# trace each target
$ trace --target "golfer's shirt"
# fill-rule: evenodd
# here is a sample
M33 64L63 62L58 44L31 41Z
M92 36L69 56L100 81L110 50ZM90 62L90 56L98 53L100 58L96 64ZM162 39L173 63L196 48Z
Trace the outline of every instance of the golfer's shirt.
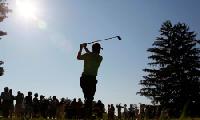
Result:
M101 62L103 59L103 57L98 54L92 53L92 52L90 53L86 53L80 56L80 59L83 60L84 60L84 69L83 73L84 75L97 76L98 70L99 67Z

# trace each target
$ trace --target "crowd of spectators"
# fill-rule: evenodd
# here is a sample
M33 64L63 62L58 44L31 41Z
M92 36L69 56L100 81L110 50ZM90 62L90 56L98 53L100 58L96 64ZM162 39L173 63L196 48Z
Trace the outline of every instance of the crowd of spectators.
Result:
M7 87L5 87L3 92L1 93L0 100L0 110L4 118L12 118L12 117L29 119L30 118L39 118L41 117L47 119L80 119L84 117L84 103L79 97L78 101L75 97L73 100L63 98L59 101L56 96L45 98L45 96L41 95L39 97L38 93L36 93L32 97L32 92L28 92L28 96L24 96L23 92L18 91L16 96L12 95L12 90ZM105 111L104 105L99 99L97 102L93 101L93 112L94 116L100 119L103 119L103 114Z
M35 118L56 119L62 120L65 119L83 119L85 110L84 105L84 100L83 102L80 98L78 99L74 98L74 99L61 98L60 101L56 96L50 97L46 97L42 95L39 96L36 92L32 97L32 92L28 92L28 96L24 96L23 92L18 91L16 96L13 95L12 90L7 87L5 87L3 92L1 93L0 100L0 112L2 117L7 118L14 118L12 117L26 119ZM93 117L99 119L105 119L112 120L116 119L121 120L141 120L145 118L156 118L156 116L160 117L161 111L158 106L153 106L141 104L138 108L136 104L130 104L129 108L125 103L124 105L118 104L116 105L112 104L108 104L106 110L104 105L100 100L96 101L98 102L94 101L92 106L93 110Z

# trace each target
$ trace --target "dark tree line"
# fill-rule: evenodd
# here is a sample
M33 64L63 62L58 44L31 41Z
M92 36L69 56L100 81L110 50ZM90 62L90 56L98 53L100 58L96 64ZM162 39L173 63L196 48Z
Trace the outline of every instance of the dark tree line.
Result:
M165 21L162 25L160 29L160 36L156 38L153 44L153 48L149 48L146 50L152 54L148 57L151 61L149 64L148 62L149 68L145 68L143 71L147 73L146 76L143 76L144 80L141 80L140 83L143 87L138 93L143 96L150 98L154 104L160 104L163 109L176 109L178 115L184 110L182 109L187 108L188 112L195 108L195 107L200 106L200 51L199 46L200 40L196 39L197 34L189 29L188 25L182 23L178 23L174 25L169 21Z
M12 11L8 8L8 2L7 4L6 0L0 0L0 22L2 22L6 17L7 19L7 14ZM8 33L1 30L0 31L0 36L8 35L6 34ZM0 76L2 76L4 72L4 71L3 67L0 67ZM0 61L0 65L4 64L3 63L3 61Z

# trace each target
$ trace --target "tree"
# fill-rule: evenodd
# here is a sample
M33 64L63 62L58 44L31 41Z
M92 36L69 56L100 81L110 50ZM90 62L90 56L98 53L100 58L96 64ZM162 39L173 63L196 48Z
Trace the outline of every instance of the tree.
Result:
M199 45L200 41L196 39L196 33L189 31L189 27L183 23L178 23L174 25L169 21L163 23L160 29L160 36L156 38L153 44L153 47L146 50L152 54L148 58L153 61L147 64L151 67L149 68L145 68L143 71L147 73L147 75L143 76L144 80L141 80L139 84L143 86L138 93L142 96L145 96L151 99L153 103L159 104L164 108L177 108L177 110L181 110L186 105L192 106L196 105L200 105L200 50L197 46Z
M8 3L6 3L6 0L0 0L0 22L2 22L6 17L7 19L7 14L12 11L8 8ZM1 30L0 31L0 36L8 35L6 34L8 33ZM0 76L2 76L4 72L4 71L3 67L0 67ZM4 64L3 63L3 61L0 61L0 65Z

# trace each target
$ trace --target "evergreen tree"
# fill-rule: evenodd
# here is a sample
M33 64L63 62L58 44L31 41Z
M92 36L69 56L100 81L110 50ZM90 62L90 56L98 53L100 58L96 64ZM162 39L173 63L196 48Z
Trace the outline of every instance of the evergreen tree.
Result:
M153 103L159 104L164 108L177 108L177 110L181 110L186 105L194 106L200 104L200 50L197 46L200 42L200 41L196 39L196 33L189 31L189 27L183 23L178 23L174 25L169 21L165 21L161 27L160 32L160 36L156 38L153 44L153 47L146 50L152 54L148 58L153 61L147 64L151 67L143 70L148 74L142 77L145 79L140 81L140 83L143 87L138 93L143 96L145 96L151 99Z
M0 0L0 22L2 22L6 17L7 19L7 14L12 11L8 8L8 3L6 3L6 0ZM1 30L0 31L0 36L8 35L7 34L7 33ZM3 67L0 67L0 76L2 76L4 72L4 71ZM0 65L4 64L3 63L3 61L0 61Z

